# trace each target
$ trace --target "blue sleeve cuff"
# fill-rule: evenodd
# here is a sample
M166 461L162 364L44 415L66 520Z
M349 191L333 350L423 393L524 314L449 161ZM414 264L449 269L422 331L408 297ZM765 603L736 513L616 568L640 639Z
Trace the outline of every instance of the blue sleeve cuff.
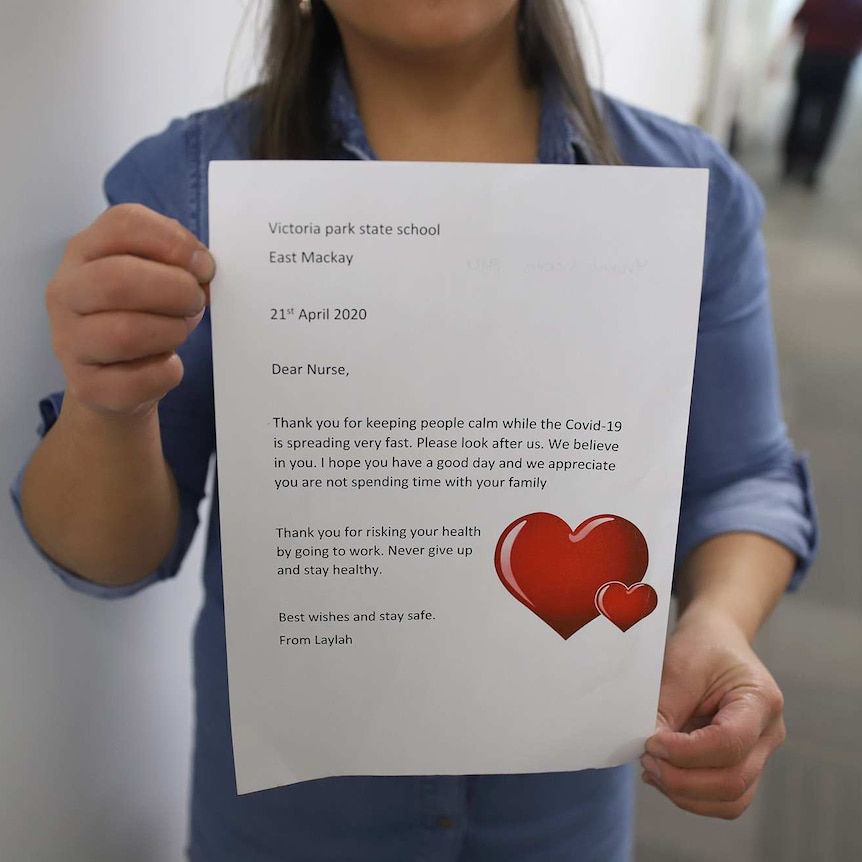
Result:
M807 457L803 456L784 467L773 469L760 475L744 479L707 494L683 498L677 549L678 564L699 544L718 535L734 532L756 533L772 539L791 550L797 556L797 565L787 590L793 592L800 586L818 550L820 534Z
M198 524L197 508L194 502L180 490L180 521L176 539L170 553L159 567L145 577L131 584L119 586L106 586L92 582L60 566L43 552L32 537L23 518L21 503L21 487L26 465L17 474L10 490L13 506L23 530L34 549L50 569L68 586L77 591L97 598L118 599L134 595L154 583L174 576L178 571ZM62 393L55 393L41 401L39 407L42 418L38 431L40 437L44 436L53 425L59 413L63 398Z

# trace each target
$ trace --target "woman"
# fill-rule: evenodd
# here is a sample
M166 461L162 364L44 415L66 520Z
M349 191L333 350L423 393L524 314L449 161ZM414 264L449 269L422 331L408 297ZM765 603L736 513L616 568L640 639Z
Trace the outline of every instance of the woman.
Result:
M805 470L787 441L780 416L759 223L762 205L752 185L717 146L698 132L604 98L594 105L561 0L280 0L274 3L266 74L262 85L239 102L180 121L134 148L108 175L105 188L112 207L72 241L47 293L54 344L67 378L67 393L42 402L47 432L16 489L27 529L62 578L77 588L101 596L126 596L175 573L190 542L214 441L209 319L205 307L215 264L208 252L206 180L208 160L231 158L393 159L707 166L712 170L707 255L679 549L680 620L668 643L656 732L642 760L644 778L684 809L709 816L736 817L749 805L766 759L784 737L780 691L749 645L755 633L795 574L798 580L812 557L815 531ZM237 798L231 757L216 494L205 562L206 598L195 637L197 729L189 854L194 862L286 860L460 860L597 860L615 862L631 858L631 768L532 776L330 778Z

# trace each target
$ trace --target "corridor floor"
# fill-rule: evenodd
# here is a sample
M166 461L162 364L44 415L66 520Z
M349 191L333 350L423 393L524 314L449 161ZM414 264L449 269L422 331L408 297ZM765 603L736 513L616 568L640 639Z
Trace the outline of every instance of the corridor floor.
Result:
M773 301L787 421L798 450L809 451L823 534L821 555L800 593L785 599L758 639L758 649L785 692L788 741L771 761L756 802L744 817L732 823L709 821L680 812L653 791L640 788L637 862L847 862L862 859L862 526L862 86L857 86L855 102L845 116L840 141L816 191L780 183L776 155L763 144L750 144L740 158L767 198L768 212L764 226L773 279Z

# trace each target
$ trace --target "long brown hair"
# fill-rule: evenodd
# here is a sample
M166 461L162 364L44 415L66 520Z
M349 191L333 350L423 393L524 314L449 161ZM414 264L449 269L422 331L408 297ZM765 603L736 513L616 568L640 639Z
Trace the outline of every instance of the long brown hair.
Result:
M328 100L334 68L341 51L341 40L335 20L323 0L312 0L310 12L302 13L299 0L271 0L268 41L261 83L248 94L260 102L260 123L253 146L253 156L260 159L303 158L326 158L332 151L333 143L329 120ZM600 164L619 164L620 160L589 85L572 22L563 0L520 0L519 19L520 46L525 77L530 85L538 85L550 75L559 80L573 116L594 161Z

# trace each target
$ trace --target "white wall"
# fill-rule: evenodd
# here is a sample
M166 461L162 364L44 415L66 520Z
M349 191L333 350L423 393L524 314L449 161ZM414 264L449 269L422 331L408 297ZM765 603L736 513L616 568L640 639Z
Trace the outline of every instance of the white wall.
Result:
M738 116L749 74L749 66L752 53L749 22L750 0L717 0L713 3L707 83L702 114L700 121L702 126L712 134L727 142L733 125Z
M106 604L77 596L54 580L33 555L17 526L9 503L1 502L0 511L0 856L4 862L173 862L183 857L191 731L190 624L200 599L198 548L180 579L127 602ZM100 185L103 172L135 139L163 127L171 117L223 99L227 58L243 12L240 0L122 0L3 0L0 28L0 290L4 299L0 330L0 481L6 486L34 442L37 397L60 385L60 373L51 358L42 294L67 238L90 221L102 207ZM247 68L247 44L237 50L237 69Z
M593 79L611 93L636 104L684 121L693 121L699 109L703 92L707 58L706 27L710 0L568 0L576 14L585 51L590 57ZM590 21L597 33L599 50L595 51L596 41L590 39Z

